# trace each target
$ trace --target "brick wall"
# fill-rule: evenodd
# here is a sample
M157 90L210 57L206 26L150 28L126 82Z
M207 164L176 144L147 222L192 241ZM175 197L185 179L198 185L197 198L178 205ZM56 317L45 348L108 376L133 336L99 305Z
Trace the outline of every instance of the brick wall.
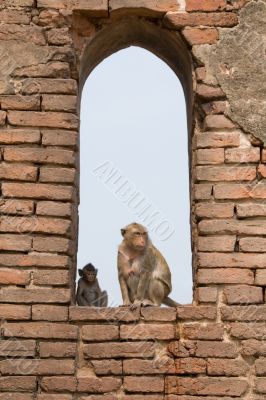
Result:
M219 64L215 75L210 59L204 56L211 48L213 54L224 44L219 40L225 32L233 38L240 24L245 23L243 11L251 5L250 12L261 5L262 1L232 0L164 0L2 0L0 7L0 175L1 182L0 217L0 307L1 329L0 354L0 400L201 400L263 400L266 393L266 309L265 305L266 267L265 245L266 241L266 151L262 140L236 123L233 94L226 89L221 75L233 80L240 74L243 64L235 68L225 63ZM156 34L145 37L147 48L162 56L180 76L186 91L189 124L193 127L191 134L192 232L193 252L194 304L173 309L152 308L131 312L126 309L91 309L73 306L74 284L76 264L78 184L78 108L80 97L79 76L83 82L88 74L87 64L95 65L109 54L110 48L103 43L94 52L96 59L84 57L104 29L114 30L124 20L123 30L133 40L142 33L133 29L136 20ZM175 40L180 42L180 59L176 64L171 61L172 45ZM182 68L182 53L191 63L190 68ZM261 110L254 108L252 112L255 126ZM190 80L193 85L193 102L189 103ZM244 98L248 89L242 81Z

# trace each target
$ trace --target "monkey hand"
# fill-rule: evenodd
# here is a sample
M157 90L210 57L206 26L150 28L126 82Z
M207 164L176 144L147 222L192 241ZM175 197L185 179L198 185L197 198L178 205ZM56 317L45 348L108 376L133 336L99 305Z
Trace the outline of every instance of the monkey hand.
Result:
M134 275L135 275L135 273L134 269L130 269L128 272L128 277L130 277Z
M142 303L142 302L141 300L137 300L137 298L131 306L130 309L133 310L137 309L137 308L141 307Z

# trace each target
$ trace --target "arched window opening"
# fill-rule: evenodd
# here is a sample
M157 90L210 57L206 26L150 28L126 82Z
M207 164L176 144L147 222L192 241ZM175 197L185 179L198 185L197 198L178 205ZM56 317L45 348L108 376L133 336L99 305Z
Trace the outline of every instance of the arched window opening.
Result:
M188 142L188 134L185 98L181 84L172 69L152 53L139 47L130 47L106 58L90 74L83 88L81 105L80 166L79 246L78 255L78 268L91 261L99 269L98 276L101 288L108 291L110 307L122 304L117 275L116 264L117 247L121 240L120 229L134 220L148 227L152 241L165 257L171 269L173 290L171 297L181 303L190 303L192 298L192 277L191 254Z

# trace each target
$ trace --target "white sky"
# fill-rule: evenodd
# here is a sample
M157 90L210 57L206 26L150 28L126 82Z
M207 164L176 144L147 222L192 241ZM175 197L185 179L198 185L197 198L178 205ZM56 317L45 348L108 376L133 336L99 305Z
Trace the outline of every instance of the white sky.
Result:
M109 295L109 306L121 305L121 296L118 282L116 260L118 246L121 241L120 228L132 222L138 222L149 227L150 236L155 246L162 252L171 269L173 290L171 297L181 303L192 303L192 275L189 212L189 182L186 117L185 102L182 87L177 77L165 63L148 51L137 47L131 47L112 55L95 68L87 80L83 90L81 110L81 203L79 209L79 237L78 268L91 261L99 271L98 276L101 288L107 290ZM149 217L156 212L154 224L149 223Z

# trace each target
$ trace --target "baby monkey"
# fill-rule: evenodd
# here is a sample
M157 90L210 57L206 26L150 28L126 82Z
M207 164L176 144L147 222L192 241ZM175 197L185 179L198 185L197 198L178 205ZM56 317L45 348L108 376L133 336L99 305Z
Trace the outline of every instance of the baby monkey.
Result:
M101 291L98 281L97 276L98 270L90 263L85 265L83 269L79 269L78 271L81 278L79 279L76 297L76 301L79 306L107 307L108 301L108 296L106 291Z
M131 306L131 309L134 309L141 305L148 306L160 306L162 303L171 307L175 307L179 304L168 297L172 289L171 282L171 273L166 261L160 252L150 241L147 230L144 226L136 223L132 223L121 230L123 240L119 247L118 254L118 270L119 280L124 306Z

